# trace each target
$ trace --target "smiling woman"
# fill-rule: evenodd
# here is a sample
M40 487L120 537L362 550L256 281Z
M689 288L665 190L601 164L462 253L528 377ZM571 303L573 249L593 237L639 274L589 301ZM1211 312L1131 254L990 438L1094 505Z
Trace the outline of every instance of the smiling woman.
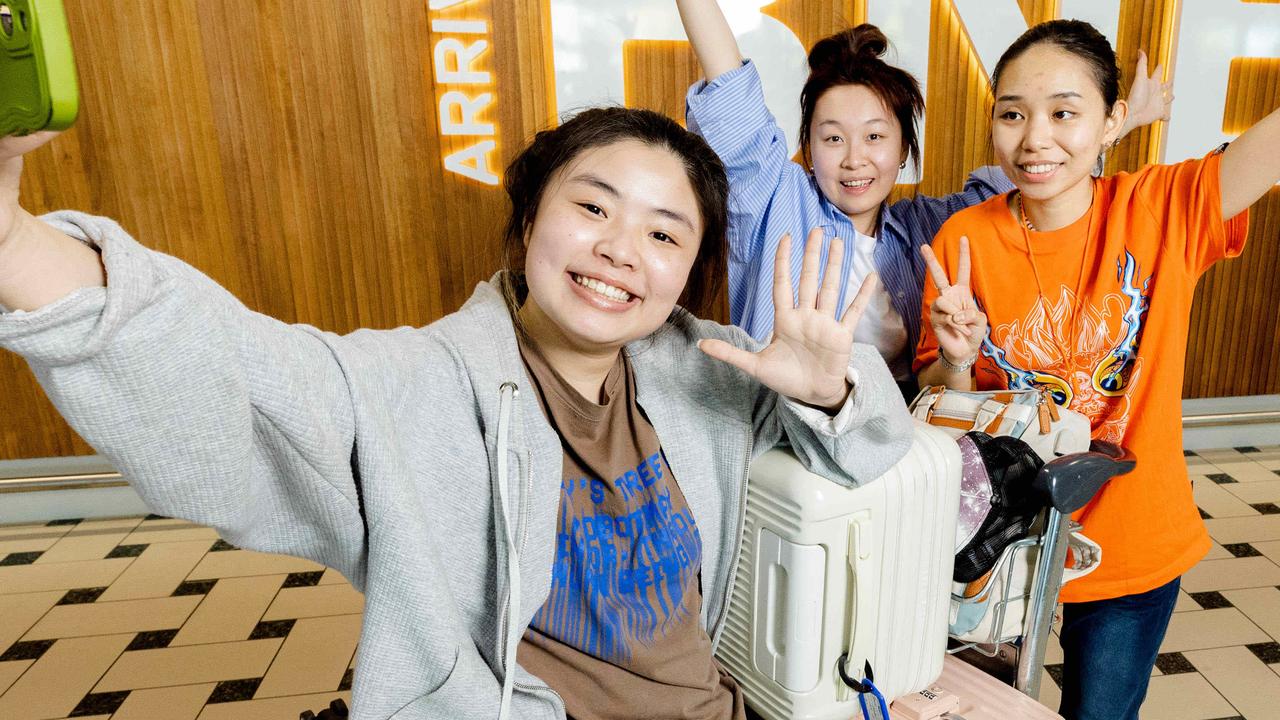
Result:
M791 445L814 472L848 485L874 480L906 454L911 422L882 359L870 348L852 344L852 332L877 284L873 275L841 315L834 271L843 253L835 242L821 283L819 242L808 242L794 293L786 238L780 243L774 339L763 348L740 331L697 319L677 301L704 308L724 270L727 180L707 143L656 112L614 108L588 110L535 138L507 169L509 267L479 285L463 308L426 327L336 335L255 314L194 267L141 246L111 220L69 211L36 218L17 204L23 155L49 138L0 138L0 304L17 312L0 312L0 346L23 355L69 422L117 467L155 512L211 525L240 548L304 556L340 570L366 598L352 706L354 718L678 717L742 718L742 694L712 659L711 645L724 626L751 459L783 443Z
M927 257L934 283L926 289L922 313L927 320L915 363L922 381L968 389L1036 388L1049 391L1058 402L1091 418L1094 438L1124 445L1138 457L1137 470L1100 492L1076 517L1087 535L1101 544L1104 560L1097 571L1064 587L1061 638L1064 654L1062 715L1072 720L1136 718L1177 595L1180 576L1204 556L1212 543L1195 504L1182 452L1180 399L1192 301L1198 280L1213 263L1244 251L1249 207L1280 179L1280 110L1274 110L1225 148L1207 149L1205 157L1101 178L1092 174L1102 154L1119 137L1130 109L1119 97L1118 68L1109 42L1086 22L1059 20L1032 27L1003 54L993 75L995 101L991 131L996 157L1017 190L958 213L942 227Z
M632 339L650 334L663 323L684 289L702 242L701 215L679 159L667 150L632 141L623 141L584 152L567 168L540 201L537 221L526 237L526 278L531 290L518 315L531 333L543 335L543 352L571 351L599 356L607 368L620 347ZM707 244L722 248L723 244L711 239Z

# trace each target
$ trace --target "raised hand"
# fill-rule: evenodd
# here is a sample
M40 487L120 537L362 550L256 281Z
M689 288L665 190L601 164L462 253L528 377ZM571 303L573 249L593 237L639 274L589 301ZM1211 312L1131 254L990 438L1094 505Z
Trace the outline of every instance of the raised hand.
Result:
M99 254L89 247L37 219L19 205L19 188L23 165L23 155L46 143L58 133L46 132L19 137L0 137L0 305L9 310L36 310L82 287L101 286L105 283L105 272Z
M976 355L987 331L987 317L978 308L969 286L970 274L969 240L961 236L957 271L953 284L930 246L925 245L920 248L931 277L939 292L930 309L930 323L938 340L940 352L953 364L963 365Z
M1163 67L1159 64L1149 76L1146 72L1148 59L1144 51L1140 49L1132 83L1127 100L1128 110L1125 126L1125 132L1160 120L1168 121L1173 98L1172 83L1162 81Z
M21 213L18 201L19 188L23 165L23 155L45 144L59 133L46 131L23 136L14 136L0 137L0 245L12 234Z
M840 287L839 270L843 253L843 242L838 238L832 240L825 272L820 284L818 268L823 236L819 228L810 232L805 250L797 296L793 299L789 258L792 238L784 234L775 257L773 298L775 311L774 330L770 343L759 352L744 351L720 340L702 340L699 345L706 354L737 367L776 392L802 403L834 411L842 405L850 389L845 376L852 349L854 330L879 284L875 272L868 276L840 318L836 313Z

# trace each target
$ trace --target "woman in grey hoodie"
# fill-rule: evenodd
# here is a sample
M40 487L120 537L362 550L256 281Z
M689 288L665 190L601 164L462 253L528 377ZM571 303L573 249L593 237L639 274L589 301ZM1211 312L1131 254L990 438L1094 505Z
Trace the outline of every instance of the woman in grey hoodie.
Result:
M333 334L256 314L189 264L142 247L112 220L67 211L34 218L17 204L23 156L48 136L0 139L0 306L0 346L23 355L70 424L121 471L156 512L208 524L240 547L306 557L340 570L367 599L352 702L354 718L549 718L614 716L741 717L741 694L710 657L725 620L743 515L749 462L783 442L812 470L843 484L870 482L909 450L912 423L875 348L851 344L853 328L869 297L874 278L840 316L835 282L822 281L817 253L807 253L794 291L781 242L773 339L763 347L738 330L698 319L676 303L703 308L724 273L726 179L717 157L703 141L656 113L616 108L590 110L535 138L509 167L506 184L513 206L506 237L512 267L479 284L463 308L425 327ZM625 425L622 451L587 436L610 423ZM626 470L596 470L622 453ZM840 266L840 244L834 242L827 268Z

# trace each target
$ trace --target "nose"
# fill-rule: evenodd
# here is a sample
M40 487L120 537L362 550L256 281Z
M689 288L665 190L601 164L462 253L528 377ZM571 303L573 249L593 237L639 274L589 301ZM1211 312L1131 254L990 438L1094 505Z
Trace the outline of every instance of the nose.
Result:
M849 141L845 147L845 152L842 159L841 166L844 169L854 169L866 164L864 149L860 143L853 141Z
M621 223L614 227L610 228L605 231L595 245L596 254L609 262L612 266L621 268L634 269L638 261L639 250L638 245L638 239L642 230L629 223Z
M1028 118L1023 135L1023 149L1028 150L1036 150L1050 147L1052 127L1048 117L1041 114L1035 114Z

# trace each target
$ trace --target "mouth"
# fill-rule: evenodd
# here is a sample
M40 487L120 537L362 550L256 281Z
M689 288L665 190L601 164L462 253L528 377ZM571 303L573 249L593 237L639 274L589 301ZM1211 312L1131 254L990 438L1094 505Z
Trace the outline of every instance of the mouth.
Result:
M636 295L624 289L595 278L571 272L569 274L576 286L593 298L609 301L614 304L626 305L637 299Z
M842 187L848 190L858 191L867 188L874 182L874 178L864 178L862 179L844 180L839 183Z
M1027 163L1016 165L1022 174L1030 180L1044 180L1053 176L1058 168L1062 166L1062 163L1036 162L1038 163Z

